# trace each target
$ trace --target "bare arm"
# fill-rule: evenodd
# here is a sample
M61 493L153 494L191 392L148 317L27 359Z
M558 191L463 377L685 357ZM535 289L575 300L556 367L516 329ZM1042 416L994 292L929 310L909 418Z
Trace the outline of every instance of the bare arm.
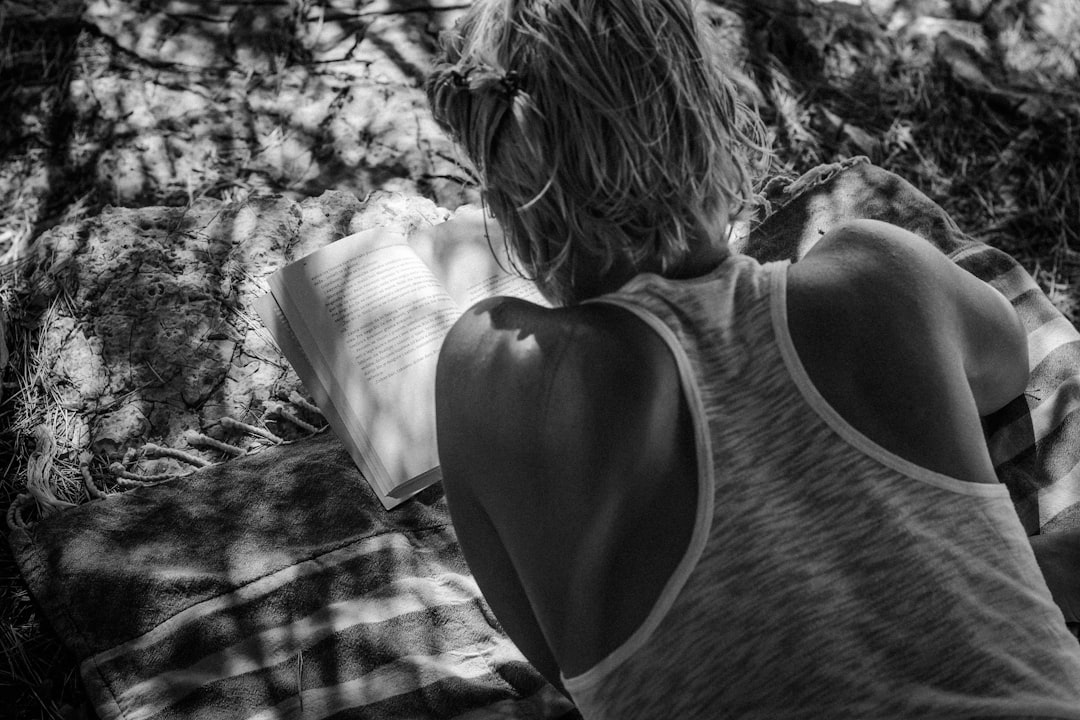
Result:
M506 468L483 452L484 434L487 442L498 441L497 430L506 427L504 419L497 416L484 418L478 412L478 390L486 394L484 405L494 409L503 404L498 377L491 377L488 372L505 361L500 356L513 346L513 340L499 337L491 322L491 310L499 310L497 300L483 303L467 312L457 323L444 343L439 361L436 382L436 393L439 452L447 498L458 537L467 562L485 596L506 632L534 666L551 683L562 690L559 668L505 545L476 491L476 486L491 488L501 485L508 490L512 480ZM520 349L525 354L529 349L525 343Z

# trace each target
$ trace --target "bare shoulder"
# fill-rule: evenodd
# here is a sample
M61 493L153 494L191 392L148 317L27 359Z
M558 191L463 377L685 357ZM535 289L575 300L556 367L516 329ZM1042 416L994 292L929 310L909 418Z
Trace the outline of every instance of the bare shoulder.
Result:
M954 276L959 269L941 252L925 239L898 226L876 220L853 220L837 226L826 233L801 261L794 265L789 276L800 290L804 284L817 290L850 288L851 292L863 291L867 288L876 288L878 292L869 293L884 302L906 300L909 296L919 302L931 303L936 292L943 291L947 284L940 281ZM897 296L884 290L898 291L902 297Z
M669 352L656 335L628 312L600 304L550 309L512 298L491 298L472 307L459 319L443 344L436 383L441 455L445 464L455 465L458 457L469 466L482 454L484 466L512 472L525 467L548 470L559 476L554 465L562 458L572 465L601 434L607 437L611 428L648 409L665 388L673 367ZM480 477L470 466L470 477Z
M844 224L826 234L808 254L789 269L787 310L791 338L812 382L840 415L870 438L907 460L955 477L992 482L978 417L1000 407L1024 391L1027 375L1026 337L1015 312L1004 295L959 267L928 241L899 227L878 221L860 220Z
M951 322L947 296L956 272L949 259L924 240L896 226L874 221L854 221L837 227L825 234L804 258L790 267L787 278L789 328L802 356L812 364L828 364L843 360L857 367L874 367L874 354L894 355L900 345L918 344L925 353L933 349L926 345L949 333Z
M1024 391L1028 376L1027 334L1009 300L989 285L960 267L927 240L902 228L880 221L854 220L827 233L790 274L796 311L804 305L820 318L839 312L853 330L879 341L886 341L889 349L915 345L914 349L953 351L962 364L980 414L991 413ZM833 310L822 315L822 301Z

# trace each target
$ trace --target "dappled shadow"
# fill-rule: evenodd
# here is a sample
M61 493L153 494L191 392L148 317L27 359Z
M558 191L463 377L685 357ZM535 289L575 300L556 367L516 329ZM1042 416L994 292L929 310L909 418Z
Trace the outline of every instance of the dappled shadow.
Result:
M347 233L352 222L385 223L395 214L405 223L422 223L441 216L430 201L407 200L386 206L374 199L365 205L348 193L328 193L299 205L283 197L262 196L227 204L206 198L186 208L110 209L95 218L51 232L40 240L36 277L43 302L52 309L42 314L39 337L23 336L45 359L34 391L67 409L68 427L58 429L57 483L73 469L67 462L86 444L97 453L90 469L97 485L111 491L118 489L108 464L115 461L145 477L160 472L187 472L173 460L142 457L138 449L147 441L184 449L191 430L198 429L237 446L258 445L242 431L224 426L224 417L268 427L282 437L297 437L299 429L266 413L269 398L300 387L249 308L263 274ZM129 538L152 556L161 524L134 520L141 528ZM76 472L64 495L65 499L82 502L86 493ZM283 519L268 513L259 516L269 530ZM212 461L222 459L218 452L185 448ZM298 481L297 492L312 492L312 485ZM194 521L177 524L194 532ZM51 422L48 413L30 419ZM212 555L205 561L221 563L224 558ZM272 481L260 475L256 483ZM219 577L232 571L218 569ZM242 561L245 549L236 549Z
M466 2L409 0L231 3L157 1L149 4L89 2L86 11L25 44L44 43L56 59L43 79L55 97L38 128L14 103L6 109L10 137L39 146L49 173L37 185L26 182L28 170L13 167L8 141L9 187L24 186L0 230L0 251L17 238L28 239L71 213L91 214L106 204L134 206L154 204L182 205L202 196L232 199L253 192L284 192L296 198L339 187L361 196L376 188L416 192L451 208L476 196L475 183L456 152L431 121L419 87L440 29L449 25ZM1036 92L1061 93L1070 79L1052 74L1080 58L1064 41L1047 36L1055 19L1024 16L1019 3L997 3L986 17L946 8L940 17L922 17L910 2L892 3L892 15L877 16L860 6L804 0L712 1L741 20L737 38L751 93L777 136L784 164L793 172L860 153L909 177L956 213L976 216L979 201L991 204L990 228L1003 227L1008 200L1068 181L1068 162L1043 163L1019 185L1000 161L976 175L1015 186L1000 202L990 183L969 182L968 156L1024 155L1049 146L1071 147L1070 121L1026 100ZM964 126L959 115L987 118L981 132L939 137ZM20 35L35 36L32 25L22 25Z
M254 192L283 192L297 199L337 188L362 196L378 188L420 193L451 207L475 196L457 163L455 150L430 121L420 85L438 33L466 3L386 1L221 3L162 1L147 4L88 2L85 9L68 8L62 23L39 17L4 23L20 63L0 90L19 101L5 104L0 181L10 202L0 227L0 253L32 239L59 221L92 214L105 206L185 205L202 196L232 199ZM35 65L39 52L48 64L44 76Z
M756 100L776 140L778 165L772 171L796 175L817 165L861 155L907 179L941 205L965 231L1016 256L1071 319L1080 301L1080 76L1080 10L1068 0L1027 3L1006 1L985 5L987 11L977 15L964 3L921 4L904 0L872 4L818 3L808 0L756 4L713 0L713 5L728 6L746 25L745 71L754 79L747 99Z
M58 34L27 44L48 49L56 59L44 77L13 76L13 89L44 82L49 103L10 106L0 180L12 210L0 218L0 251L24 270L11 285L17 294L7 315L22 349L18 364L45 363L34 388L23 388L22 404L58 401L64 412L83 413L94 422L119 415L112 450L122 451L131 437L164 427L171 412L188 409L203 414L200 430L246 407L222 396L233 380L229 364L251 319L223 293L250 288L273 266L253 263L241 250L252 224L233 232L213 219L232 247L221 253L200 251L206 228L188 225L193 217L209 224L216 211L200 201L239 200L277 192L297 200L337 188L353 197L352 213L372 190L386 189L430 196L448 208L475 197L475 183L456 161L456 152L430 119L420 85L439 30L447 26L462 3L406 1L220 3L163 1L148 3L92 2L68 6ZM99 215L105 206L174 206L148 214L137 228L117 216ZM5 28L48 37L50 5L42 15ZM313 233L312 218L293 219L290 233ZM35 246L41 232L62 224L41 254ZM21 408L21 433L41 408ZM117 293L130 297L119 316L115 313ZM55 243L64 247L66 262L57 264ZM333 210L326 217L339 224L343 213ZM87 216L97 216L85 225L71 224Z
M191 411L205 431L226 415L256 413L264 397L230 396L237 368L267 363L254 355L228 369L251 322L229 295L266 272L259 217L308 247L342 234L350 206L294 216L265 194L282 193L291 201L341 189L356 203L373 190L399 190L451 208L477 197L475 179L430 117L420 86L437 37L466 3L443 0L270 0L248 3L99 1L64 4L64 16L5 17L0 37L7 51L0 93L0 252L12 262L27 258L51 285L23 288L12 315L24 346L33 346L53 302L69 302L53 348L81 336L87 352L64 359L64 383L34 380L96 422L116 420L113 451L122 452L150 429L166 427L170 409ZM1069 46L1060 57L1030 49L1054 23L1010 13L1023 3L994 3L996 16L919 17L910 2L895 2L893 15L880 18L843 2L824 6L808 0L712 0L731 19L728 54L740 63L747 98L758 103L778 145L777 171L797 172L862 153L908 179L948 210L964 229L1026 258L1048 288L1061 283L1066 301L1076 292L1069 272L1080 272L1080 125L1075 74L1068 76ZM57 247L100 251L92 281L63 285L72 265L53 265ZM133 226L106 206L169 206L144 226ZM128 315L101 315L102 287L127 291ZM118 378L99 405L84 405L84 389ZM36 254L33 245L51 228L50 253ZM291 259L289 246L266 250L278 261ZM106 247L123 230L127 248ZM217 218L218 201L235 201ZM230 250L214 244L214 238L228 238Z
M339 444L325 435L213 468L185 480L117 498L106 507L81 508L59 523L43 523L32 541L17 533L14 544L26 561L39 563L34 589L49 593L52 610L72 618L64 630L95 668L96 698L140 715L212 718L246 717L259 710L297 717L303 707L314 717L443 718L502 702L512 717L562 717L570 708L564 699L559 713L529 713L533 696L547 685L511 646L467 573L439 488L429 488L403 508L386 514Z
M0 228L0 252L8 249L18 236L25 238L35 237L49 227L68 208L92 192L92 175L97 153L73 146L72 130L79 110L71 103L71 86L78 73L81 27L79 5L71 4L50 17L16 13L0 15L0 47L4 48L0 63L0 182L4 186L0 207L5 227ZM99 122L99 131L104 138L111 137L109 121Z

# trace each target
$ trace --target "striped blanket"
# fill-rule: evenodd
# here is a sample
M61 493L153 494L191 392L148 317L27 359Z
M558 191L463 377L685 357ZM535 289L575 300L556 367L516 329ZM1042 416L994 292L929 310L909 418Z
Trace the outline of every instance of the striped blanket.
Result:
M766 198L776 207L736 248L761 260L798 259L830 228L847 219L870 218L891 222L927 238L960 265L999 290L1012 301L1028 333L1030 377L1026 394L983 421L989 447L999 478L1008 486L1017 511L1029 535L1080 527L1080 336L1072 323L1060 313L1027 272L1011 256L991 246L974 241L960 230L944 210L903 179L871 164L864 158L855 158L843 163L819 167L789 184L776 183L766 190Z
M384 512L341 446L328 433L207 468L186 478L109 497L48 517L32 528L15 530L9 538L23 573L46 618L77 657L88 694L100 718L134 720L288 718L576 718L578 712L529 665L500 628L464 565L439 488L431 488L393 512ZM930 239L962 265L1000 289L1014 302L1029 330L1032 378L1028 393L987 420L986 429L997 467L1030 534L1080 525L1080 413L1080 338L1010 256L966 238L939 207L898 177L860 161L820 168L795 182L769 190L777 207L737 248L763 259L798 258L831 226L851 217L873 217L900 224Z
M578 718L577 710L528 664L497 623L464 564L439 489L434 487L398 510L386 513L335 438L325 434L205 469L183 479L106 498L50 517L29 531L16 530L10 538L23 573L48 620L81 661L80 671L91 700L101 720L331 718L421 719Z

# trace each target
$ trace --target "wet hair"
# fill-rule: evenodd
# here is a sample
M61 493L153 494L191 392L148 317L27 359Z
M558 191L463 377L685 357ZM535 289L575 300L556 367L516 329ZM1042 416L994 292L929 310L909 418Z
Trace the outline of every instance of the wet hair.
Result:
M685 258L692 236L710 238L723 231L752 198L753 168L768 157L761 120L737 99L733 85L710 53L691 0L479 0L442 40L442 54L425 84L436 121L460 144L480 175L484 198L502 227L513 258L549 298L564 305L595 294L597 278L615 269L628 276L643 270L664 272Z

